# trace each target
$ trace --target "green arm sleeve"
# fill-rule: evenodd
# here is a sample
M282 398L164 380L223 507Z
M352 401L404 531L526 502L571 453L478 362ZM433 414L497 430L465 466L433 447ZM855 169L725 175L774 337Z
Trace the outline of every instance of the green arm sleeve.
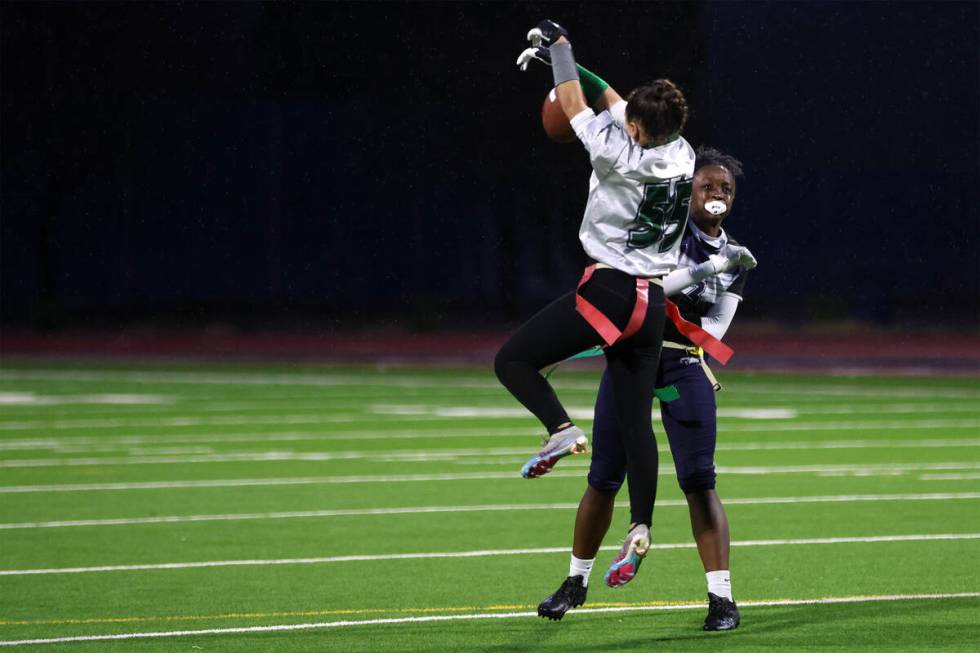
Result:
M582 90L587 102L591 107L602 95L605 90L609 87L608 83L593 73L582 66L577 64Z

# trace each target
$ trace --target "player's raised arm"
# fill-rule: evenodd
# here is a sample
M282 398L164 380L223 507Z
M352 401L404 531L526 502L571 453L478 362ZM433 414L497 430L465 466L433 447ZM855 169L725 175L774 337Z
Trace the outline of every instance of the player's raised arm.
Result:
M575 62L571 44L568 40L568 31L553 20L544 20L529 31L528 36L533 48L548 47L548 58L551 62L555 89L559 102L564 112L569 119L589 108L586 103ZM518 64L522 63L519 57Z
M553 63L552 68L556 94L566 116L571 119L589 108L586 103L575 62L571 44L565 36L560 36L557 41L549 47Z
M625 122L625 113L626 101L606 81L590 70L580 64L576 63L581 89L587 103L597 114L609 110L612 114L615 121L622 126ZM529 31L528 38L533 44L520 53L515 64L524 72L532 60L536 60L550 67L553 65L549 48L543 46L544 38L543 31L539 26ZM548 24L554 21L543 21Z

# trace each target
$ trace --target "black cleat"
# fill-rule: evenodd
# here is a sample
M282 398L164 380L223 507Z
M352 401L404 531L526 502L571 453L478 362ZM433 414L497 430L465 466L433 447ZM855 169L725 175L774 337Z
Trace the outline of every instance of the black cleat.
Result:
M567 577L558 590L538 605L538 615L555 621L560 620L569 609L583 605L586 599L587 589L582 575Z
M733 630L740 624L740 616L736 604L732 601L708 592L709 606L708 612L703 626L704 630L710 631Z

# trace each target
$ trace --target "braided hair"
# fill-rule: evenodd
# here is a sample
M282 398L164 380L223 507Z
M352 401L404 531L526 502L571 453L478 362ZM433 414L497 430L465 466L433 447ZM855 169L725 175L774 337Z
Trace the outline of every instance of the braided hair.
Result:
M649 138L659 140L679 135L685 126L688 116L688 105L681 90L669 79L659 79L635 88L627 97L626 120L639 123Z

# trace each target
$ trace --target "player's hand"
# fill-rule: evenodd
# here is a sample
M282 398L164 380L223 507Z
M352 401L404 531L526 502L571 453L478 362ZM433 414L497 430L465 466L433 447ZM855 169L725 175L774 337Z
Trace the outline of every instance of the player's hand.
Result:
M736 245L727 245L721 250L720 254L726 257L730 264L728 269L740 268L747 270L751 270L757 266L757 260L747 247Z
M539 46L537 47L530 47L524 50L517 59L516 64L522 71L526 71L528 65L530 61L535 59L551 67L551 60L550 51L544 47Z
M569 32L557 23L551 20L543 20L528 32L527 38L535 48L543 46L548 47L556 41L562 36L569 38Z
M737 268L741 268L747 270L754 269L757 265L757 261L750 251L745 246L731 245L727 245L717 253L709 256L709 261L715 275L730 271Z

